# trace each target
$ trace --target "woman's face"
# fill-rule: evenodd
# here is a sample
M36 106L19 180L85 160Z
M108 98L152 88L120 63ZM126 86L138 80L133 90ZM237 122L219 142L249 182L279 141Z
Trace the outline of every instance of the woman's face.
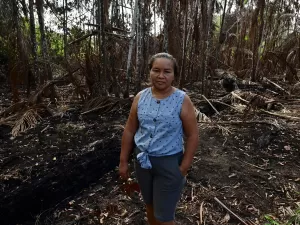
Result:
M174 79L174 64L172 60L165 58L159 58L155 59L152 65L152 67L150 71L150 76L152 84L155 88L159 90L163 90L168 88L171 86Z

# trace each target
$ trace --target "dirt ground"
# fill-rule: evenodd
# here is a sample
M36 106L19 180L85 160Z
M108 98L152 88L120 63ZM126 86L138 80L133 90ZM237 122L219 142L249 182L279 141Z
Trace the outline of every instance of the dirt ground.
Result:
M128 104L114 113L93 112L82 116L82 104L70 104L68 110L63 114L46 117L34 128L15 138L10 135L11 128L0 124L0 224L7 225L20 224L24 225L39 224L51 225L92 224L146 224L146 216L140 194L130 185L124 186L118 178L117 168L122 131L130 109ZM279 221L283 221L291 216L290 212L297 209L297 205L300 201L300 122L258 112L252 113L250 118L243 122L243 115L229 107L210 117L213 122L199 122L200 144L192 166L187 177L187 182L176 212L176 222L183 225L202 224L212 225L227 224L266 224L266 214ZM8 90L2 87L1 106L2 110L9 105ZM299 105L287 100L284 104L285 109L292 111L299 110ZM132 167L132 181L134 185L135 175ZM236 216L228 212L224 207L228 207ZM195 95L192 99L197 103Z

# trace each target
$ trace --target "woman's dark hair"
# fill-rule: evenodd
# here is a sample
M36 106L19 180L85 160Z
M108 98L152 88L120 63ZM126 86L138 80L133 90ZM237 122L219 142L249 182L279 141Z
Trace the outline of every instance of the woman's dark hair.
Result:
M158 53L152 56L149 61L148 64L149 70L151 70L154 62L155 60L156 59L161 58L165 58L170 60L174 63L173 64L174 75L177 76L179 71L177 70L179 70L177 60L171 55L167 53L163 52L162 53Z

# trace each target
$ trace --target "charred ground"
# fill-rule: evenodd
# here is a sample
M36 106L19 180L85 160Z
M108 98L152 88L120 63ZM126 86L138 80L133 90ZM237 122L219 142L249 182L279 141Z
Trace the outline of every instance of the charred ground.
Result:
M37 126L14 138L11 135L11 127L1 124L0 145L1 173L0 177L1 195L0 218L1 224L134 224L146 224L144 209L139 194L129 189L124 191L124 187L118 178L117 169L122 131L128 114L130 104L122 102L117 110L104 112L100 110L82 115L83 104L69 104L67 109L62 113L44 117ZM215 198L219 200L249 224L263 224L268 213L280 222L289 217L291 210L296 210L300 197L300 173L299 150L300 142L299 123L295 116L300 109L295 97L282 97L280 102L290 117L271 115L255 109L245 118L244 111L239 111L238 103L233 107L221 107L217 101L211 101L220 114L216 114L197 91L197 83L188 87L191 96L197 108L209 111L211 122L201 119L199 123L200 135L200 145L192 167L187 177L187 183L177 211L177 224L230 224L242 224L242 222L226 211ZM1 105L4 110L9 104L9 94L2 94ZM226 102L224 97L216 97L227 93L216 92L211 98ZM132 177L134 182L135 175L133 168ZM8 93L4 87L2 93Z

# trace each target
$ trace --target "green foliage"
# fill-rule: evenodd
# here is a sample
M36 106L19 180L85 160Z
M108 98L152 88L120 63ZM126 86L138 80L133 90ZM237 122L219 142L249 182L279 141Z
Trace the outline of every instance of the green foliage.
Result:
M50 47L49 45L50 56L53 57L60 57L64 56L64 45L62 35L58 33L53 31L50 31L46 34L49 41Z
M268 222L263 225L280 225L279 222L276 221L273 216L269 215L266 215L264 216L265 218Z
M299 225L300 223L300 206L298 206L298 208L294 211L293 212L287 220L288 221L283 222L279 222L274 216L270 215L265 215L264 217L267 221L268 222L263 225Z
M52 30L50 30L46 28L46 31L45 31L48 42L49 48L50 57L54 57L55 58L58 56L63 56L64 54L64 47L62 35ZM29 21L28 21L23 18L22 21L23 21L23 25L22 27L24 36L29 39L30 37L30 25ZM36 29L35 29L37 45L37 54L40 55L41 55L41 47L39 43L40 43L41 39L41 35L40 30L38 25L36 23Z

